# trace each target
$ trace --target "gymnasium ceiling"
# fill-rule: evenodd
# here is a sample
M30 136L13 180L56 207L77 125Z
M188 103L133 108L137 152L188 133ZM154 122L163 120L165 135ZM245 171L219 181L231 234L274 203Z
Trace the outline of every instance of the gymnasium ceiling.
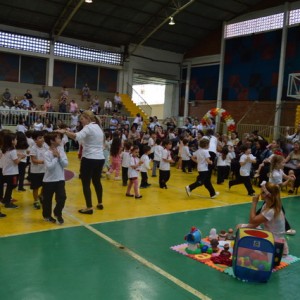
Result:
M223 21L228 21L238 16L254 10L282 4L287 1L269 0L93 0L93 4L88 4L83 0L0 0L0 25L6 25L48 33L50 39L57 39L61 36L118 47L122 46L126 47L132 43L166 50L183 54L197 45L215 31L221 29ZM169 26L169 16L174 16L175 25Z

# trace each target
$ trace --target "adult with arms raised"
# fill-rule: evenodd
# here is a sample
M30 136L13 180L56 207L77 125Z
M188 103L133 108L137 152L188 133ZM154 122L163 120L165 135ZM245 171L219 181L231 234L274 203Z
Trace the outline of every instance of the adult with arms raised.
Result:
M83 146L80 170L83 191L86 203L86 208L80 209L78 213L87 214L93 214L93 209L90 184L92 180L96 192L98 203L96 207L102 211L103 207L102 200L103 190L101 182L101 175L105 160L103 152L104 134L101 128L98 120L95 116L92 111L84 111L80 116L80 120L83 126L82 130L75 133L64 129L58 130L61 133L65 133L69 138L73 139Z

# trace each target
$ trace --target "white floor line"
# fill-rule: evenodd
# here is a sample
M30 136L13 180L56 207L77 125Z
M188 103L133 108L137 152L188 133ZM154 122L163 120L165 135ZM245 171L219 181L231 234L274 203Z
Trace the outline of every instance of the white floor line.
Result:
M200 299L205 300L211 300L211 299L192 287L182 281L155 265L150 262L139 255L111 238L100 231L92 227L91 225L87 224L76 217L72 215L68 215L75 220L80 223L87 229L94 233L112 245L119 249L123 249L123 251L127 253L130 256L142 264L158 273L174 283L183 289L187 291Z

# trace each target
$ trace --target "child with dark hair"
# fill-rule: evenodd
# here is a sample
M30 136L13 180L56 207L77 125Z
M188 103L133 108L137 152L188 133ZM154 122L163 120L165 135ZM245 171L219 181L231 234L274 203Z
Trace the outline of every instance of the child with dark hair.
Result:
M47 133L44 137L45 141L50 148L45 152L44 156L45 174L43 180L43 201L42 203L44 220L52 223L56 223L56 219L52 218L52 198L55 193L56 205L53 211L56 217L59 224L63 224L64 220L62 217L62 211L64 207L66 199L65 182L64 167L68 166L68 160L66 154L62 145L61 134L56 132Z
M204 185L207 190L208 190L210 194L210 198L214 199L219 193L215 191L211 183L211 179L210 172L208 166L208 165L213 163L211 159L210 158L210 154L208 150L209 148L210 141L206 138L202 138L199 143L200 148L195 152L193 153L192 160L196 162L197 164L198 175L195 182L190 185L185 187L187 195L189 196L191 195L191 191L200 186Z
M131 152L130 162L128 170L128 176L130 181L129 182L126 193L126 197L135 197L137 199L143 198L142 197L139 192L138 181L138 176L140 171L140 167L142 163L139 159L138 157L139 153L139 147L136 145L132 147ZM134 195L130 193L132 186L134 187Z
M44 160L44 155L49 147L45 144L44 139L44 131L35 131L32 136L35 143L30 149L31 165L31 174L30 172L31 183L30 187L33 191L33 197L34 201L33 205L35 209L40 209L40 202L42 202L42 197L43 191L41 187L43 186L43 179L45 171ZM41 189L40 194L39 191L40 187Z
M252 186L251 181L250 174L252 166L252 164L256 163L256 159L251 153L251 149L249 146L243 145L240 147L240 151L244 154L242 154L239 161L240 165L240 167L239 176L234 180L229 181L229 190L232 186L237 185L243 183L247 190L249 196L254 196L255 192Z
M159 169L159 182L160 188L168 189L167 188L167 184L166 184L170 178L170 163L174 163L174 160L172 159L170 150L172 147L172 142L168 140L164 140L162 144L163 149Z
M121 180L120 174L121 164L121 158L122 142L119 136L115 135L112 140L111 148L110 149L110 153L111 165L109 171L106 173L107 179L110 179L110 175L114 172L115 172L115 180Z
M18 165L22 159L23 159L27 156L24 154L18 154L15 148L17 143L16 134L12 133L8 133L4 135L3 140L2 150L3 156L3 179L7 185L3 201L5 208L18 208L18 206L12 203L11 200L12 193L14 188L16 188L18 181L18 177L19 173L18 169Z
M228 146L226 144L224 147L223 145L221 152L219 153L217 153L217 184L221 184L225 182L223 180L228 179L230 168L231 159L230 159Z
M149 155L151 151L151 147L147 145L143 147L143 153L144 153L141 158L142 165L141 166L141 181L140 188L146 188L152 185L148 183L148 170L150 170L150 160Z
M18 191L26 191L26 189L24 187L24 183L25 175L27 164L27 156L29 153L29 145L27 141L26 135L22 132L18 132L16 133L17 141L16 148L17 152L20 156L25 155L25 156L20 162L18 165L19 176L18 179Z
M181 154L182 164L182 170L185 174L186 172L186 168L187 168L189 173L192 173L192 167L190 159L191 155L190 150L188 144L189 144L189 140L184 138L182 141L183 145Z
M124 149L122 153L121 152L122 168L122 176L123 186L127 186L128 178L128 168L130 164L130 150L132 146L132 143L128 141L125 141L124 144Z
M153 148L154 157L153 161L152 172L152 177L156 177L156 169L159 168L160 163L162 155L163 147L161 145L161 141L160 139L156 139L155 146Z

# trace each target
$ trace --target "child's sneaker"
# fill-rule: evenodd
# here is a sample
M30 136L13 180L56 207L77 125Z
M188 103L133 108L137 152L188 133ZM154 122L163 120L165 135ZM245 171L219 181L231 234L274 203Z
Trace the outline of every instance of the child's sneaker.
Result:
M4 214L0 212L0 218L2 218L6 217L6 214Z
M107 172L106 174L106 178L109 179L110 179L110 177L111 173Z
M115 181L119 181L123 178L119 177L115 177L114 179Z
M14 208L12 209L18 208L18 206L10 202L11 203L7 203L3 206L5 206L5 208Z
M34 205L33 203L34 208L38 210L39 209L41 208L40 204L37 200L35 203L34 201Z
M215 195L214 195L209 198L214 199L221 193L217 192L216 191Z
M63 220L62 216L56 216L57 220L59 224L63 224L64 222L64 218Z
M43 219L47 222L53 223L56 223L56 219L55 219L52 217L47 217L49 218L45 218Z
M188 196L190 197L191 193L190 188L189 186L186 186L185 189Z

